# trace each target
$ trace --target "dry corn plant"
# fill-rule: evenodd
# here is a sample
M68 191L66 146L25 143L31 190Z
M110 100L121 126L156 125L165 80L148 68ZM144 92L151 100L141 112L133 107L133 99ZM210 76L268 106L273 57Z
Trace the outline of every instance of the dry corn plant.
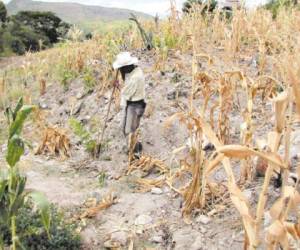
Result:
M110 194L104 197L98 204L96 198L90 199L84 204L86 208L84 212L79 216L79 219L92 218L96 217L99 212L107 209L113 205L117 203L117 196L116 196L111 193Z
M227 144L229 142L230 134L230 127L229 114L233 107L233 103L234 87L230 79L230 78L225 75L220 78L219 83L219 90L218 88L219 96L219 106L218 127L218 135L223 144Z
M257 206L256 215L252 214L249 205L243 206L234 200L235 206L242 215L246 233L245 249L255 249L261 244L262 224L266 207L268 193L268 189L273 173L287 171L289 162L285 160L289 158L287 157L283 160L278 153L279 148L281 144L283 135L289 130L288 128L290 125L285 119L287 107L289 103L289 96L286 91L271 99L275 107L275 127L274 131L269 133L268 138L268 147L271 152L259 152L259 151L246 146L236 145L229 145L217 148L217 154L216 159L220 158L220 162L223 157L245 159L251 156L257 156L265 159L268 163L262 190L259 196L259 201ZM269 249L275 249L276 245L279 244L285 249L289 249L287 238L294 236L290 232L286 225L287 217L292 207L296 208L300 202L300 196L297 190L298 181L294 187L286 185L283 186L283 190L281 198L271 207L270 212L274 221L270 227L266 229L266 243ZM229 188L231 195L236 194L239 190L236 186L234 190ZM284 144L285 148L289 148L290 142L286 139ZM239 194L239 199L246 200L240 192ZM283 213L285 216L278 217L278 215ZM297 228L296 224L293 228Z
M57 128L53 127L49 127L45 129L41 145L37 148L36 154L42 154L55 156L58 155L63 158L65 158L70 156L70 140L65 133L65 132Z
M170 174L167 179L167 183L171 189L181 194L184 199L183 215L186 222L190 223L190 217L192 210L196 208L203 209L212 208L215 200L223 196L226 190L224 185L215 183L214 181L209 178L211 165L209 161L205 158L205 153L202 148L203 138L203 134L207 135L207 131L203 131L202 120L200 115L196 116L190 113L186 114L182 113L178 113L169 118L165 125L167 128L177 119L186 126L189 137L187 144L177 149L172 153L176 154L185 149L187 149L187 154L180 162L180 169ZM184 181L181 187L177 187L180 180L186 176L190 176L191 174L192 178ZM213 131L212 130L208 131L215 136L215 141L217 139Z
M157 178L153 179L147 178L138 178L134 179L135 191L141 193L145 193L150 191L154 188L160 188L164 186L166 182L166 178L164 176L161 178Z
M288 164L288 156L290 122L285 122L285 117L288 103L290 103L289 95L286 91L278 95L278 82L272 76L265 77L266 81L265 87L261 83L262 79L253 83L250 78L247 81L244 90L246 92L248 102L244 114L245 129L243 130L242 139L243 146L237 145L232 145L224 146L217 137L210 126L199 116L198 118L201 132L215 145L217 152L210 160L206 170L207 176L203 179L207 180L208 176L216 170L221 161L228 178L228 189L230 193L232 201L242 216L246 234L245 248L255 249L261 244L262 238L262 222L265 209L267 192L271 177L274 171L279 172L288 172L287 168ZM245 161L254 156L260 157L265 160L268 166L256 214L253 213L248 201L236 184L229 158L238 158ZM253 112L254 99L259 89L263 90L264 99L272 98L276 112L276 122L274 131L269 133L269 149L265 152L261 152L253 148L253 130L251 113ZM277 219L272 226L267 231L267 242L269 248L272 249L280 241L281 246L287 249L286 239L293 235L296 240L298 224L287 226L286 219L290 209L283 208L286 217L278 223ZM175 190L184 194L183 191L195 185L194 194L185 196L186 211L190 211L189 208L199 205L199 186L204 184L199 180L203 166L199 163L197 171L194 171L193 179L188 185L183 188L175 188L173 185L173 177L180 177L182 172L192 169L191 164L183 164L184 160L182 163L182 170L179 170L168 180L171 187ZM291 204L296 204L298 195L294 187L290 188L285 185L283 190L289 190L283 192L280 204L284 204L283 200ZM285 147L286 154L283 161L278 153L280 144ZM240 34L235 34L235 43L232 48L240 48L239 42L241 38ZM197 138L197 133L193 131L191 123L187 128L193 136ZM257 34L251 32L247 38L251 40L257 39ZM193 76L196 75L196 60L193 60ZM260 52L264 56L267 54L266 47L261 47ZM266 46L267 37L260 41L260 46ZM261 73L266 70L266 64L264 61L260 69ZM192 100L189 116L194 112ZM180 114L180 119L185 120L188 115ZM194 79L192 89L193 94L196 86ZM240 26L236 23L235 29L238 31ZM245 164L245 169L248 170L250 164ZM294 82L299 83L296 79L299 77L294 77ZM243 23L243 17L238 21ZM236 89L232 86L232 93ZM205 162L205 159L199 162ZM255 18L251 21L254 22ZM284 143L282 143L284 137Z
M0 107L4 107L4 101L6 89L5 88L6 85L5 80L5 72L4 74L0 79L0 101L1 99Z
M235 9L233 13L233 17L230 26L226 25L226 20L223 21L223 25L216 27L218 31L219 34L221 26L225 35L224 48L226 52L227 58L227 59L231 60L235 58L240 55L239 52L241 48L241 40L243 36L243 35L246 31L245 28L244 11ZM220 25L221 21L217 22L212 23L215 25Z
M142 155L137 158L134 153L134 148L136 144L137 140L137 134L133 134L131 140L129 151L129 160L128 169L125 175L129 175L137 170L142 172L142 178L134 178L133 182L136 186L136 191L141 192L146 192L150 191L153 187L162 187L166 182L166 174L169 173L169 168L165 165L163 161L146 155ZM146 177L152 173L158 176L146 179Z
M131 133L129 134L128 139L128 163L129 169L132 163L135 159L136 158L135 154L134 150L135 151L136 146L138 142L139 132L139 130L135 131L137 132Z
M148 175L151 171L155 170L162 174L169 172L169 168L163 163L163 161L156 159L150 156L143 155L138 159L134 160L129 167L129 169L127 170L127 174L128 176L130 174L136 170L140 170L146 174L144 175Z

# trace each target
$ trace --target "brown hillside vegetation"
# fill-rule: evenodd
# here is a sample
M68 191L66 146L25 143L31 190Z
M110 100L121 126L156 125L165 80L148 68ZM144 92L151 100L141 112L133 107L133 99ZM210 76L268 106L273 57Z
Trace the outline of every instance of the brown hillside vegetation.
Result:
M300 165L300 81L300 12L295 9L281 9L275 20L271 13L262 9L252 11L234 10L231 19L227 19L220 13L202 15L198 9L180 18L175 10L167 20L158 22L150 21L142 23L146 31L153 31L154 49L146 52L138 29L128 30L118 34L96 35L93 39L82 43L68 42L49 50L9 60L0 72L0 109L15 101L22 94L26 102L38 106L25 129L25 137L30 140L35 148L49 148L41 151L39 156L29 151L22 159L20 167L28 177L28 187L43 191L50 201L62 208L77 225L77 230L82 236L85 249L278 249L299 249L300 235L300 189L299 185ZM116 92L106 131L105 142L99 159L91 158L91 150L103 125L111 92L114 74L111 65L117 53L125 49L130 51L140 59L140 65L146 74L148 107L141 126L140 139L143 143L143 155L129 164L124 148L125 142L120 127L121 114L119 110L120 92ZM280 174L282 179L281 188L273 184ZM0 118L1 127L5 128L5 118L1 113ZM56 135L47 143L47 131ZM7 148L3 144L0 157ZM5 133L1 131L0 139L5 138Z

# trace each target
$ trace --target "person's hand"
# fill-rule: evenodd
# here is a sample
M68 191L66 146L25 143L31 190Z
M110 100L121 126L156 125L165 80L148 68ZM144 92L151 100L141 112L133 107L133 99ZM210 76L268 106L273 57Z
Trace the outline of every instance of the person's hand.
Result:
M116 80L114 83L114 87L117 87L115 88L120 89L120 84L119 80Z

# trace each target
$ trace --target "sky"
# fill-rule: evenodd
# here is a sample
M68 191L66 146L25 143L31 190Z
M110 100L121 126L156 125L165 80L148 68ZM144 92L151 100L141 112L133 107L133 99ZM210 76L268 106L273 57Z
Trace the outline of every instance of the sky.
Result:
M154 15L157 13L163 16L167 14L170 7L170 0L41 0L39 1L56 2L77 2L83 4L93 5L97 5L107 7L113 7L130 9L147 13ZM268 0L245 0L246 4L247 5L252 7L263 3L267 1ZM186 0L176 0L177 6L181 9L182 4ZM4 0L5 4L11 0Z

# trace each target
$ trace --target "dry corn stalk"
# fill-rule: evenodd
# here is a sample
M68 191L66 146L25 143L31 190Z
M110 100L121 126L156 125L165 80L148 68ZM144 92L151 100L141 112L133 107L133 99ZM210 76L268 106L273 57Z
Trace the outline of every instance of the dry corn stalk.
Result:
M152 188L156 187L160 188L166 183L165 178L160 178L160 177L155 179L139 178L135 179L134 182L137 186L136 187L136 191L142 193L149 192Z
M112 194L110 194L108 195L102 199L102 200L98 205L95 199L93 202L94 203L89 206L84 213L80 215L80 219L88 218L92 218L96 216L99 212L107 209L113 205L114 204L116 204L116 201L117 197Z
M219 138L223 144L227 144L229 139L230 131L229 115L231 110L233 106L233 87L229 79L225 76L222 76L219 82L219 105L220 111L219 109L218 128L218 134Z
M44 95L46 92L46 80L43 78L42 77L39 81L40 87L40 96Z
M58 155L64 158L70 156L70 141L66 134L63 131L53 127L49 127L45 129L41 145L39 147L36 152L36 154L45 154L45 155L49 154L54 156Z
M129 174L136 170L140 170L146 173L150 173L153 169L157 169L160 173L167 173L169 170L169 168L160 160L154 158L150 156L142 155L140 158L135 160L131 163L127 172L127 174Z
M205 152L202 150L203 134L212 133L212 136L208 137L210 139L217 140L217 138L212 130L208 131L203 129L202 118L199 116L194 116L191 114L185 115L182 113L178 113L169 119L172 121L177 118L186 125L187 130L190 135L187 147L188 147L188 154L186 155L186 159L181 161L181 169L171 175L167 179L167 184L175 191L183 195L184 201L183 214L184 218L188 223L189 217L193 209L198 208L203 209L208 205L209 201L219 194L217 191L220 186L213 185L213 183L208 178L210 173L207 169L209 166L209 162L204 158ZM174 187L174 182L186 173L190 173L192 175L192 179L188 183L184 183L184 186L177 188ZM169 127L170 121L166 121Z
M196 80L201 83L195 91L194 96L195 99L197 97L197 93L201 91L202 97L204 100L203 108L201 112L202 115L204 115L208 105L208 103L214 93L214 90L211 84L213 80L212 76L211 76L207 73L203 71L204 72L199 72L196 76Z
M5 90L5 77L4 76L0 78L0 94L1 100L4 96Z

